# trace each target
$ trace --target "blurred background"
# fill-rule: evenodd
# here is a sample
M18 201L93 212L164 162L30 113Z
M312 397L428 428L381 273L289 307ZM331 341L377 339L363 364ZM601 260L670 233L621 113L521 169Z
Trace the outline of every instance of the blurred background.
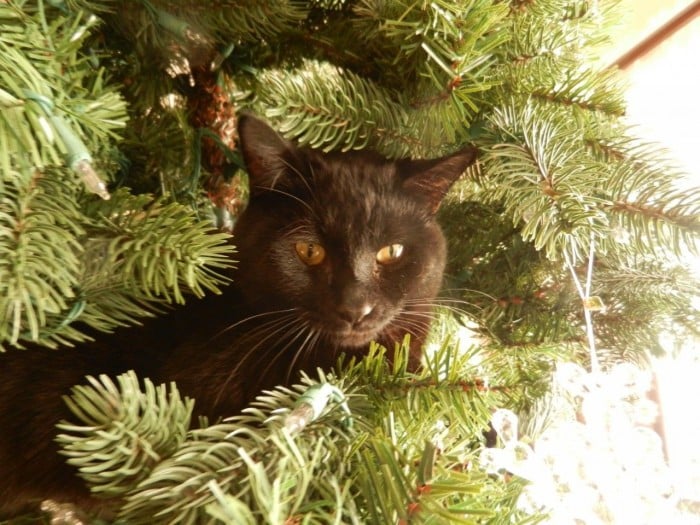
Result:
M610 50L604 57L606 63L618 65L624 72L628 82L627 98L629 123L639 126L639 135L663 144L669 149L669 154L696 182L700 177L700 100L700 21L700 0L649 0L642 2L635 0L623 0L620 7L623 12L623 19Z
M620 7L623 11L622 23L608 52L603 57L604 63L619 65L628 83L627 94L629 124L637 126L639 136L664 145L673 161L687 173L687 179L678 181L679 186L697 184L700 176L700 0L655 0L649 1L623 0ZM691 500L700 501L700 420L697 407L687 401L700 399L700 344L696 341L677 341L670 334L663 343L674 357L656 361L656 373L664 428L666 452L680 490ZM688 254L690 265L700 274L700 259ZM695 304L700 308L700 298Z

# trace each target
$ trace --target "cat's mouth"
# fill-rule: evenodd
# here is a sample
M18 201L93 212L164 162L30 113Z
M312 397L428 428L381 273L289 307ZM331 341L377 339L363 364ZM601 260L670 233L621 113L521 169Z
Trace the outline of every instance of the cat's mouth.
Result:
M357 349L366 349L370 342L375 341L384 328L387 322L376 321L371 323L362 323L358 325L352 325L347 323L321 322L312 323L315 330L319 332L324 340L333 346L348 349L352 348Z
M348 348L365 347L372 341L376 339L380 332L380 329L376 328L370 329L350 329L345 331L335 332L335 337L339 343L339 346Z
M371 319L366 319L361 322L352 324L340 321L335 322L327 320L320 322L317 326L324 335L326 340L335 346L347 349L359 349L366 350L369 344L373 341L377 341L391 321L391 317L381 316L377 316Z
M343 348L352 348L366 350L368 345L373 341L377 341L378 339L390 324L391 319L374 319L374 320L356 325L351 325L327 327L327 333L331 340L335 341L337 345Z

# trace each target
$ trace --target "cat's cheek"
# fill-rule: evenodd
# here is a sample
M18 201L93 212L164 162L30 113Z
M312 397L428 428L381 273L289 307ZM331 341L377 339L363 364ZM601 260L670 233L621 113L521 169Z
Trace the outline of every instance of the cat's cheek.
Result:
M386 269L381 275L382 287L386 293L393 295L395 299L410 295L412 290L418 286L430 276L432 268L430 262L422 258L413 258L412 260Z
M336 306L331 298L332 294L331 286L332 276L328 268L322 265L318 267L309 267L292 261L279 267L276 272L277 278L270 292L278 297L278 302L288 304L293 307L298 307L313 317L323 320Z

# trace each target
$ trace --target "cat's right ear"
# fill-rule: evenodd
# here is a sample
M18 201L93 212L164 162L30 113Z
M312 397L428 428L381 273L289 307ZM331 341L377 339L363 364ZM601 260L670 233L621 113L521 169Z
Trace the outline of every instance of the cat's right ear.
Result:
M261 191L283 187L288 180L290 170L299 171L299 154L297 149L293 144L282 137L264 121L248 113L240 113L237 125L240 149L249 174L251 195L253 195Z
M397 161L399 175L403 180L403 188L419 198L425 202L430 213L436 214L442 200L452 185L476 159L478 153L475 147L468 146L446 157L434 159L419 159L415 160L405 159Z

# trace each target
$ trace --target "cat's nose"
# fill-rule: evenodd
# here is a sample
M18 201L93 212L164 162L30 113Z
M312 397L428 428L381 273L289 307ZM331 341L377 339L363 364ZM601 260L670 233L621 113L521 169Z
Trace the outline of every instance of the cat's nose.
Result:
M370 303L363 303L352 305L343 305L339 307L337 311L340 318L352 325L357 325L363 320L371 314L374 308Z

